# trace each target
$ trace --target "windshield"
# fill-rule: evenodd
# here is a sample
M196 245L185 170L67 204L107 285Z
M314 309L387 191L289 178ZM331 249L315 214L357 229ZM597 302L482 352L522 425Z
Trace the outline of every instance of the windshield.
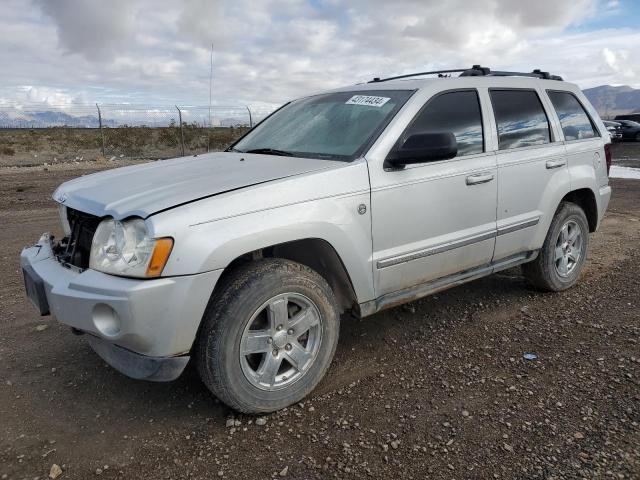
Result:
M285 106L263 121L233 146L232 150L248 153L258 153L344 160L351 160L362 154L364 149L375 139L413 92L408 90L375 90L343 92L319 95L294 101Z

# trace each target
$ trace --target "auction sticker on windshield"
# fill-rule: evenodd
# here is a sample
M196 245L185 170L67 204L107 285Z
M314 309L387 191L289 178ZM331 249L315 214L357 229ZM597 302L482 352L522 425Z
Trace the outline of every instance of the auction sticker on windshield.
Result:
M367 106L380 107L384 105L384 104L391 99L387 97L374 96L364 95L353 95L345 104L354 105L363 105Z

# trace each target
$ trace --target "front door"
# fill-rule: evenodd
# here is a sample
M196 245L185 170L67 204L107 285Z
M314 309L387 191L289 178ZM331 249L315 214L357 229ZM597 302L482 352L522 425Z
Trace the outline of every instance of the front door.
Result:
M440 93L431 98L416 116L402 135L403 140L411 134L453 132L458 142L458 154L454 159L409 165L401 169L384 169L380 167L371 172L371 201L374 280L377 297L490 263L493 254L496 228L497 177L495 154L486 152L484 138L490 130L483 123L482 109L478 92L474 88Z

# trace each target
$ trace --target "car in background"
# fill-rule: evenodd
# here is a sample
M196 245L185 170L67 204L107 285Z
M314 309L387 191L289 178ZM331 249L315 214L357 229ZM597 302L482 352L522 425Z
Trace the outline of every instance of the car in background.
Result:
M604 124L613 142L614 141L618 141L622 140L623 135L622 134L622 127L620 123L611 121L603 121Z
M640 142L640 123L630 120L620 120L616 123L620 123L622 131L622 140L633 141Z
M630 113L632 114L627 114L617 115L613 120L617 122L621 121L622 120L630 120L636 122L640 122L640 113Z

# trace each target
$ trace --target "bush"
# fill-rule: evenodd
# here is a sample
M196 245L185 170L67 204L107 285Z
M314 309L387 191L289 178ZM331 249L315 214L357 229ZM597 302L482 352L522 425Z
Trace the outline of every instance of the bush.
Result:
M0 149L0 154L2 155L13 156L15 153L15 149L11 147L7 146L2 146Z

